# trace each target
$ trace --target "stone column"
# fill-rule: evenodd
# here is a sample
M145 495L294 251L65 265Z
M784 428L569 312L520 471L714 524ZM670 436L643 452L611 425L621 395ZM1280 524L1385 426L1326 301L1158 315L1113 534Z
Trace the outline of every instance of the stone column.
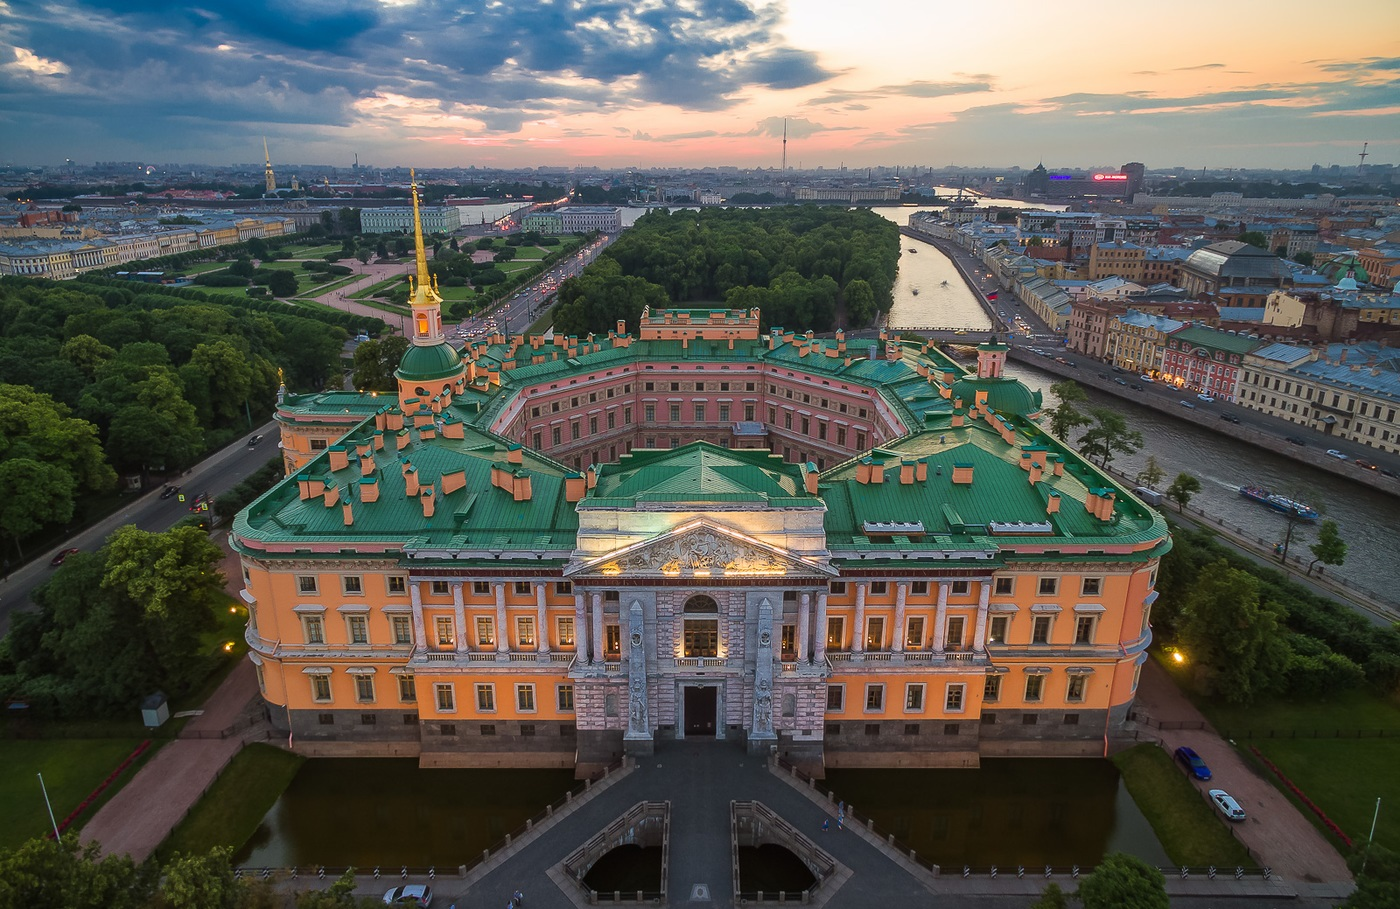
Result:
M602 593L592 593L592 599L593 613L592 618L593 628L592 647L591 652L594 663L600 664L605 662L605 647Z
M803 591L799 597L799 605L797 635L797 659L799 663L805 664L809 662L810 654L810 631L811 593Z
M989 606L989 600L992 588L992 581L988 579L980 582L979 602L974 631L973 650L980 653L985 652L985 643Z
M589 663L589 633L585 593L575 593L575 632L576 664L581 665Z
M549 637L549 630L547 626L546 587L546 582L538 582L536 586L537 614L537 654L546 655L550 654Z
M451 586L453 595L456 636L456 652L463 653L468 652L468 637L463 595L463 582L453 582Z
M862 581L856 583L856 600L853 635L852 651L856 653L863 653L865 644L864 638L865 634L865 603L867 587L867 582Z
M493 585L494 589L496 605L496 651L501 654L509 651L509 644L505 598L504 582L498 582Z
M777 740L773 725L773 608L769 599L765 598L759 602L758 617L757 651L755 655L754 699L752 718L748 739L749 753L759 753L764 743Z
M906 603L908 583L902 581L897 583L893 635L892 650L897 653L904 652L905 640Z
M629 606L627 617L627 637L626 650L629 699L627 731L624 736L625 742L645 742L646 746L630 746L630 750L650 753L651 737L648 703L643 615L641 602L635 599Z
M946 630L946 622L947 602L950 586L950 581L939 581L939 586L936 612L934 621L933 650L940 654L944 651Z
M822 591L817 595L816 616L816 630L813 649L813 663L822 664L826 661L826 644L828 617L828 592Z
M411 582L409 587L414 635L414 652L421 652L427 649L427 641L425 631L419 582Z

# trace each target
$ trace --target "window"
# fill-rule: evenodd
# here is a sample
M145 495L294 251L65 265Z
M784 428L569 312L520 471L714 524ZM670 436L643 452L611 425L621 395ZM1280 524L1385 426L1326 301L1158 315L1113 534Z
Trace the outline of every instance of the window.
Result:
M518 645L523 648L536 646L535 633L535 617L521 616L516 618Z
M575 646L575 621L573 617L560 617L556 619L557 638L559 646L564 647Z
M1081 596L1100 596L1102 585L1102 578L1096 577L1084 577L1081 582Z
M485 581L473 581L473 594L477 596L485 596L490 595L490 583Z
M872 617L867 620L867 626L865 640L865 649L870 650L880 650L883 646L884 619L880 617Z
M330 702L332 699L330 675L325 673L317 673L309 676L311 684L313 701L320 702Z
M316 594L318 590L317 580L316 576L297 576L298 593L309 594Z
M791 624L783 624L781 627L780 640L780 652L783 659L792 659L796 657L796 626Z
M950 594L955 595L964 596L968 594L970 589L970 582L966 580L953 580L950 586Z
M1026 676L1025 693L1025 700L1028 702L1037 702L1042 699L1044 687L1044 676L1039 674Z
M446 596L450 594L449 582L442 580L435 580L430 582L430 593L435 596Z
M357 701L363 703L369 703L375 701L374 684L373 676L368 674L356 674L354 677L356 696Z
M416 690L414 682L414 677L411 675L401 675L397 677L398 679L398 687L399 699L404 702L416 702Z
M951 651L960 651L964 649L965 624L966 620L964 616L950 616L947 620L947 624L945 644L945 649Z
M904 708L906 712L922 712L924 706L925 684L908 684L906 687L905 703Z
M669 406L670 421L674 423L680 421L681 417L681 407L677 403Z
M411 616L396 615L391 618L391 626L395 645L407 645L412 643L412 629Z
M1079 714L1075 713L1066 713L1063 718L1063 725L1079 725Z
M847 591L847 584L843 581L832 581L829 586L829 591L832 596L844 596Z
M572 712L574 709L574 686L571 684L558 686L556 690L557 698L557 707L560 712Z
M535 691L535 686L532 684L521 684L516 686L516 706L519 711L527 711L532 712L536 710Z
M904 735L909 736L915 736L919 735L920 729L920 724L915 723L904 724Z
M944 734L950 736L957 736L960 732L960 723L944 723L943 730Z
M1087 676L1081 674L1069 675L1066 697L1066 700L1070 702L1080 702L1084 700L1087 686Z
M864 732L866 736L877 737L880 733L880 725L877 723L870 723L864 725Z
M435 624L437 645L440 647L450 647L455 645L455 631L453 618L449 617L436 617Z
M1002 676L998 674L995 674L986 676L984 683L983 701L986 703L994 703L999 700Z
M923 647L925 618L916 616L908 618L905 647L917 649Z
M1038 717L1034 714L1024 714L1021 719L1022 725L1037 725Z
M1097 617L1092 615L1083 615L1076 618L1075 643L1081 645L1092 644L1096 627Z
M867 684L865 691L865 709L868 711L879 711L883 710L884 700L884 684Z
M826 691L827 695L826 704L826 710L834 712L840 712L844 710L844 685L828 685Z
M479 727L479 734L483 736L496 736L496 726L493 722L492 724L481 724Z
M718 405L719 412L718 416L719 422L730 422L730 405L726 403L722 403Z
M368 626L368 617L364 615L351 615L346 618L348 642L353 645L369 645Z
M910 593L915 596L924 596L928 594L929 586L927 581L912 581Z
M494 689L494 685L490 684L475 684L475 693L477 710L481 712L494 712L496 708L495 704Z
M885 596L888 592L888 582L884 581L873 581L870 587L870 594L873 596Z
M1058 592L1058 585L1059 581L1058 577L1040 577L1038 583L1038 594L1042 596L1055 596Z
M560 581L555 583L555 594L561 596L572 595L572 581Z
M605 655L616 657L620 655L620 643L621 637L619 624L614 623L605 625L605 632L604 651Z
M827 631L827 649L841 651L844 645L844 617L829 617Z
M495 645L494 628L494 620L490 617L476 617L476 633L478 646L486 647Z
M1009 616L993 616L990 620L990 624L988 638L988 643L1005 645L1009 623Z
M326 439L310 439L310 451L326 450L328 443Z
M334 724L334 715L330 713L322 713L318 715L318 721L319 725L324 725L328 726Z
M949 684L946 689L945 700L945 711L955 713L964 711L965 701L965 684Z
M528 596L530 593L530 583L525 581L516 581L513 588L516 596Z
M406 578L403 576L391 575L386 578L386 588L388 593L392 595L402 595L406 593Z
M305 644L320 645L325 643L323 620L320 616L303 616L302 621Z
M1033 618L1032 644L1048 644L1050 639L1051 629L1054 617L1046 615L1038 615Z
M362 578L357 575L348 575L342 577L343 592L347 595L360 595L363 593L362 586Z

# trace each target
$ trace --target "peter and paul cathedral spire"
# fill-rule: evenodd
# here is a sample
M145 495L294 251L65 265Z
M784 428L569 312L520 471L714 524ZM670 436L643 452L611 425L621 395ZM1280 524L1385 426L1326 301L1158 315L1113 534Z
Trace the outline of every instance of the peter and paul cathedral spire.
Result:
M411 313L410 344L395 374L398 380L401 406L408 412L437 403L445 407L456 392L461 390L464 368L458 352L446 341L442 326L442 300L428 264L422 229L416 175L411 171L416 274L410 276L409 304Z
M264 136L265 164L265 195L270 196L275 195L276 191L276 184L275 177L270 160L266 138Z

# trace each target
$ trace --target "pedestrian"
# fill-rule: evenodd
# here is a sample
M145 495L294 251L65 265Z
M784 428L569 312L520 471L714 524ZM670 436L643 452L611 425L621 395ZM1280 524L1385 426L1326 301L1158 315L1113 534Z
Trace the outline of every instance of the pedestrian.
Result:
M517 909L522 909L524 898L522 890L516 889L513 894L513 898L512 902L516 905Z
M838 832L844 831L844 816L838 816L837 827Z
M822 821L821 828L822 832L829 832L829 823L830 825L829 819L825 819Z

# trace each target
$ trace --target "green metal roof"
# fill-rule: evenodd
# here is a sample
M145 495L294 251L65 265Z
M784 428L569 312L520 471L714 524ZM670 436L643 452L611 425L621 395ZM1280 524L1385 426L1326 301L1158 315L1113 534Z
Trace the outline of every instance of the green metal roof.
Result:
M774 503L816 505L818 500L806 493L800 469L767 451L726 449L701 440L673 450L635 450L622 456L618 463L601 465L596 486L590 493L591 505L603 500L613 501L722 502L765 501Z
M445 342L429 346L412 345L405 351L395 375L400 379L412 382L429 381L453 378L460 374L462 370L461 358L456 350Z
M1027 417L1039 414L1042 409L1042 395L1040 391L1033 391L1016 379L1006 377L996 378L981 378L970 376L955 382L952 386L954 399L961 399L965 407L971 407L975 400L977 391L986 390L988 408L999 413Z

